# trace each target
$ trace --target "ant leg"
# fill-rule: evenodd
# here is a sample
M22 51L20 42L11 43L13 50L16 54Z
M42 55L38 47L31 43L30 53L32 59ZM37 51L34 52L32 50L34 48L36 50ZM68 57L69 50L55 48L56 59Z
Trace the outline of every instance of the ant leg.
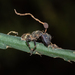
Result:
M30 50L30 57L33 53L33 52L36 48L36 42L37 41L33 40L34 44L34 48L32 50L30 47L29 41L27 39L26 42Z
M33 51L34 50L30 48L30 46L29 41L31 40L26 40L26 42L30 50L30 57L32 55Z
M26 40L26 42L30 50L31 50L30 45L28 40Z
M11 34L9 33L13 33L18 35L18 32L14 31L11 31L6 34L9 35Z
M36 48L36 42L37 41L33 40L34 44L34 48L30 50L30 57L33 53L33 52Z
M36 41L34 39L34 45L33 52L36 48Z

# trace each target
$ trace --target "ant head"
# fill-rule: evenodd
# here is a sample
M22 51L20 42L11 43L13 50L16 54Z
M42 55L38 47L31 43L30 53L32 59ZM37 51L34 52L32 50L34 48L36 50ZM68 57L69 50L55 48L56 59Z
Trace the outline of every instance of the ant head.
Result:
M43 25L45 29L45 34L47 30L49 26L48 27L48 23L44 22L46 23L43 23Z

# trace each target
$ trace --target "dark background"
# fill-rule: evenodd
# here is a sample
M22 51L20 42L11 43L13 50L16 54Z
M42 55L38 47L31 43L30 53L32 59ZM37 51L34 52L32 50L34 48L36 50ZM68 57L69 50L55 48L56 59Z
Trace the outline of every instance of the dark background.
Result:
M70 49L74 50L75 48L75 0L0 0L0 32L5 34L13 30L18 32L20 34L17 36L21 36L24 33L32 32L36 30L44 30L43 25L39 23L33 19L29 16L22 16L24 17L19 16L14 13L14 9L15 9L20 13L24 13L28 12L31 13L37 18L44 22L47 22L49 25L48 31L47 32L52 35L52 43L54 43L58 45L58 46L66 49ZM71 74L72 75L74 73L75 69L75 64L74 62L70 63L65 61L64 60L59 58L55 59L47 56L43 56L41 57L37 55L34 55L30 56L30 54L24 52L18 51L20 50L13 49L1 50L0 48L0 75L33 75L49 75L62 74L60 75L69 74L67 75Z

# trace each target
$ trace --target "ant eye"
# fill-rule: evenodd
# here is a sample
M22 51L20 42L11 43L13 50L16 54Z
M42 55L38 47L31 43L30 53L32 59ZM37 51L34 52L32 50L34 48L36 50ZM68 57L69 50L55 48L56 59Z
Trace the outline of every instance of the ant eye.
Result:
M45 26L43 27L47 29L48 27L48 23L45 22L43 25Z

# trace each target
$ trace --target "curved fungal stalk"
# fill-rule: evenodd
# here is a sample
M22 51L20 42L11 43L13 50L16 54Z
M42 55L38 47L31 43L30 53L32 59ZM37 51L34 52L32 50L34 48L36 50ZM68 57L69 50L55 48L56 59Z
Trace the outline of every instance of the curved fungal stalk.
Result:
M22 14L17 12L15 8L14 10L17 15L24 16L29 15L35 20L42 24L43 24L44 28L45 28L45 32L46 32L48 27L48 23L40 21L40 20L36 18L30 13L26 13Z

